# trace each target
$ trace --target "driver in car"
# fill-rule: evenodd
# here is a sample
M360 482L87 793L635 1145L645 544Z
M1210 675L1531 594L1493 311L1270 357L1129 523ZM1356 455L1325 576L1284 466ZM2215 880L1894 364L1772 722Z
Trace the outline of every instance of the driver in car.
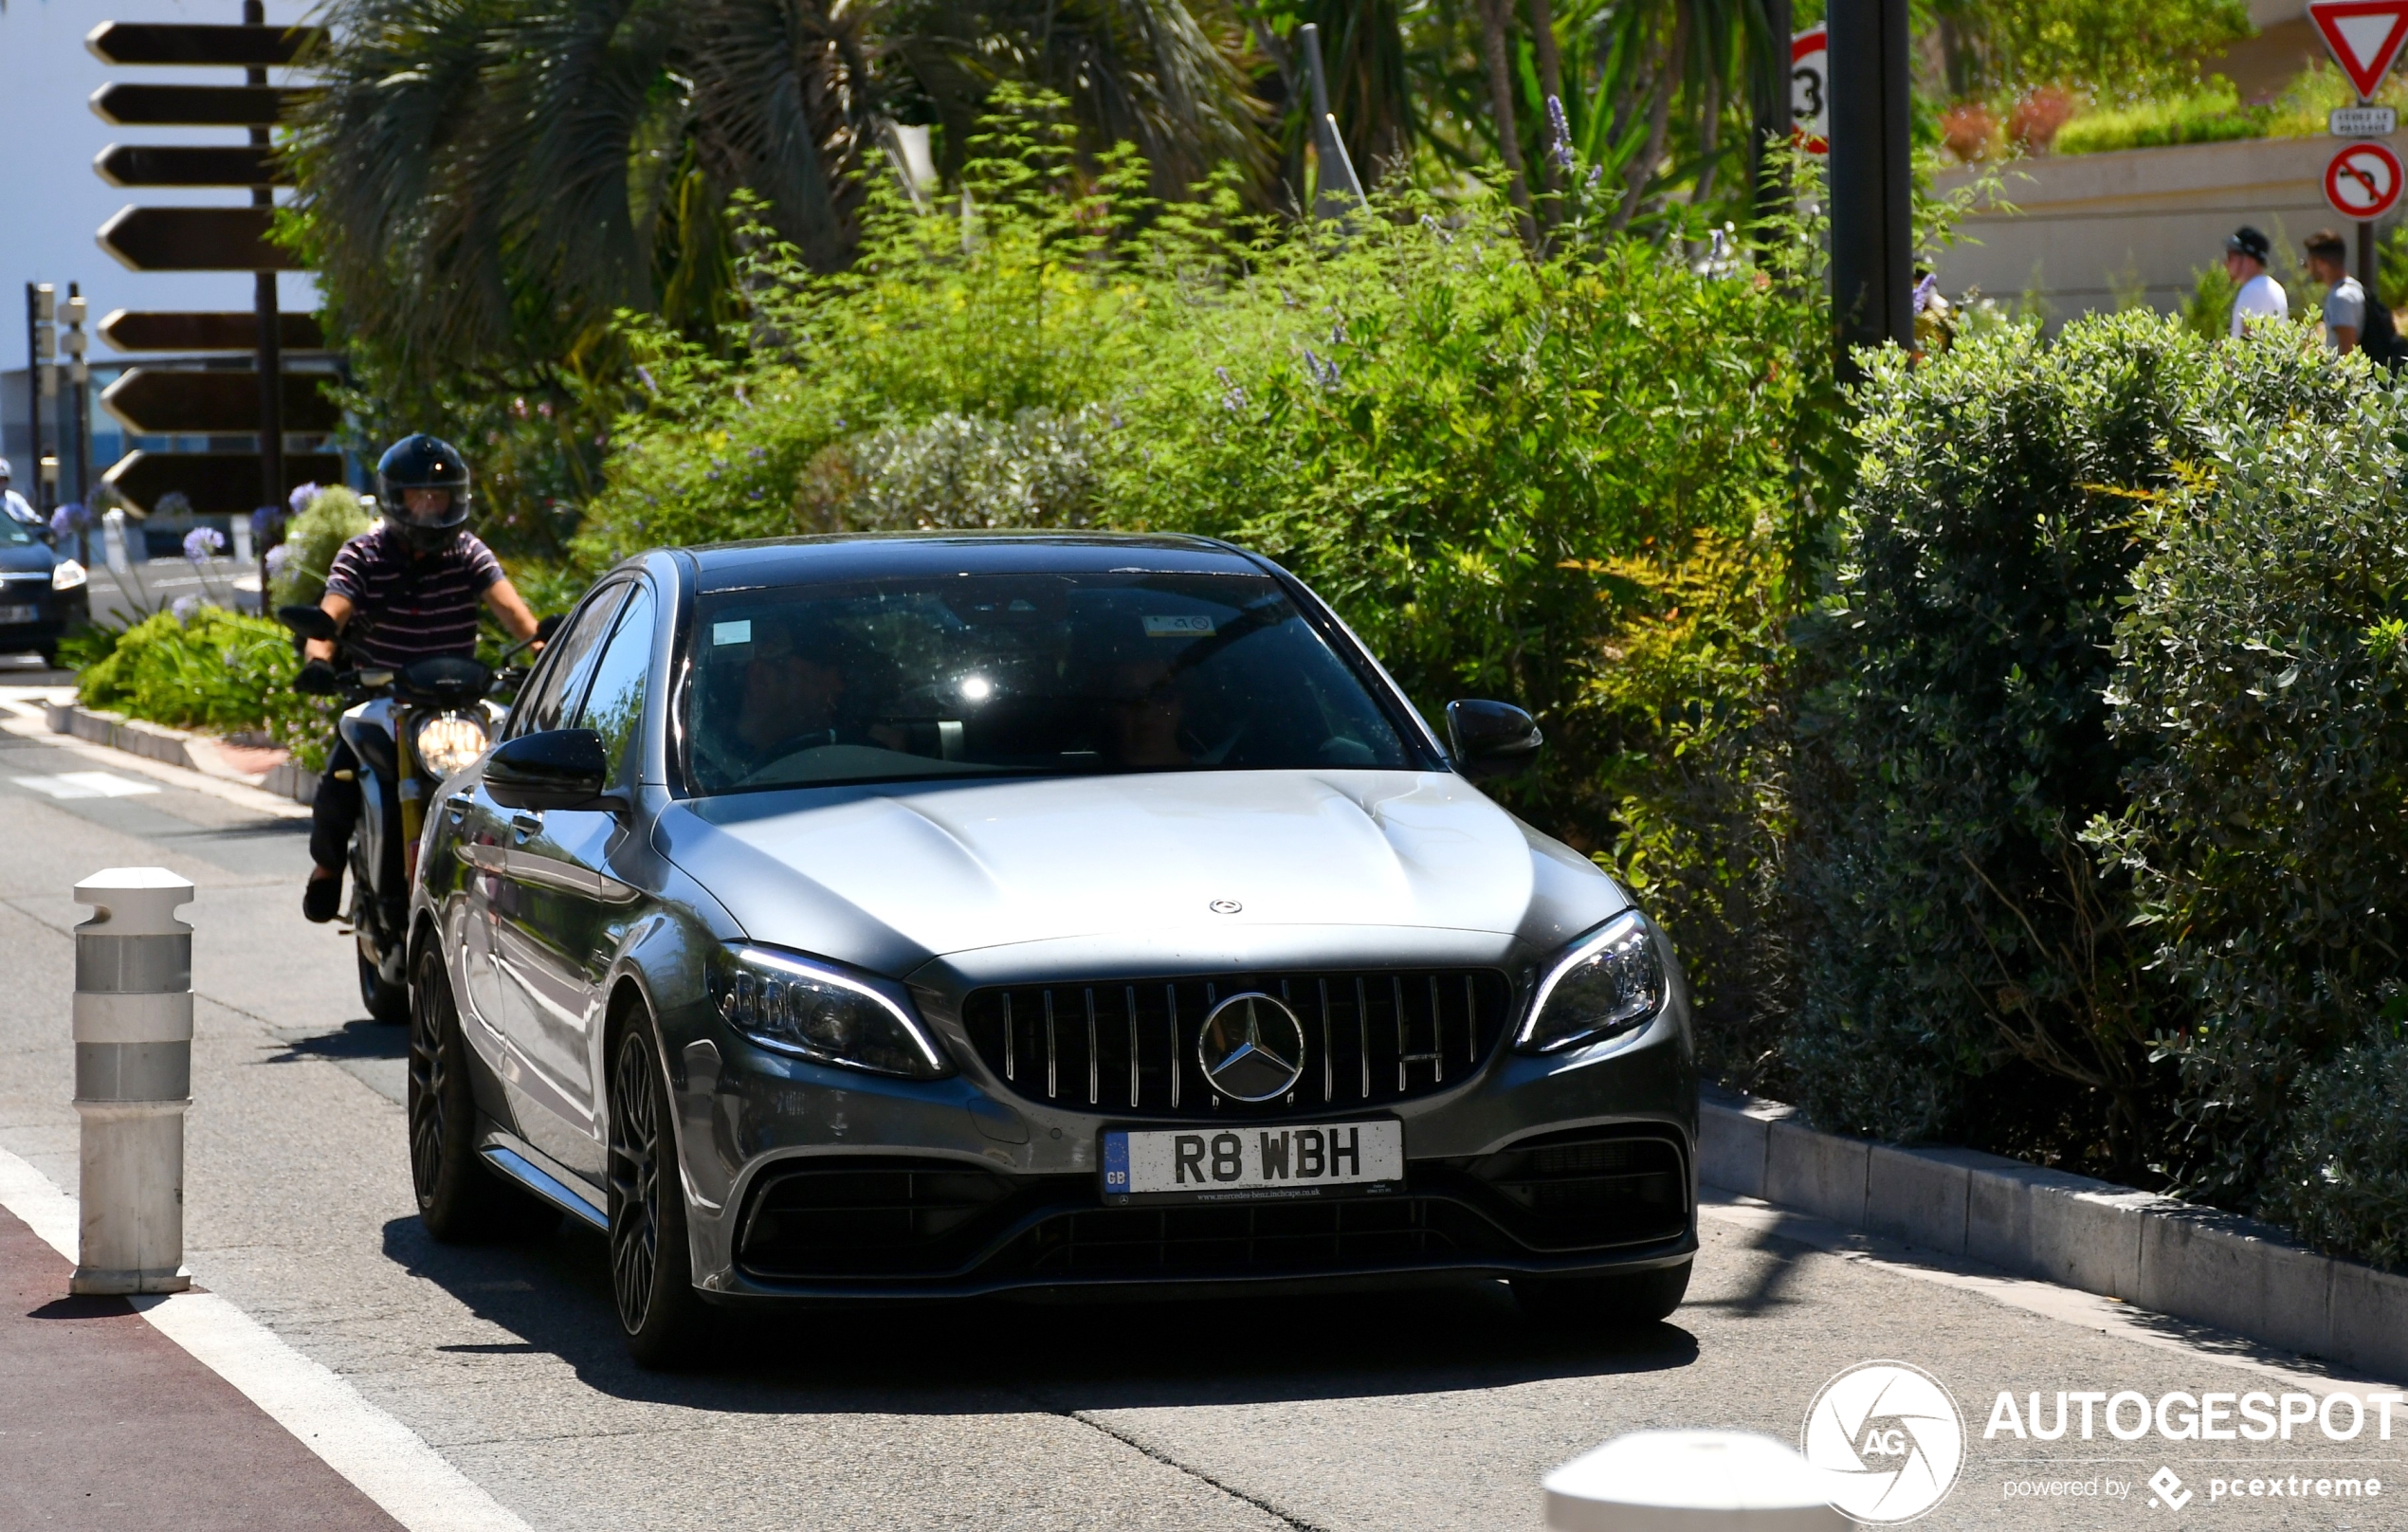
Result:
M384 454L377 466L378 525L346 541L332 562L320 606L339 630L359 624L345 639L354 662L363 668L395 669L433 657L474 657L480 599L492 609L507 632L522 641L534 641L538 624L485 543L465 528L471 503L469 472L461 454L441 439L419 432L400 440ZM326 922L337 914L347 848L362 809L356 757L338 737L315 794L310 849L314 867L304 890L303 914L313 922ZM333 642L310 640L297 689L323 694L336 690Z

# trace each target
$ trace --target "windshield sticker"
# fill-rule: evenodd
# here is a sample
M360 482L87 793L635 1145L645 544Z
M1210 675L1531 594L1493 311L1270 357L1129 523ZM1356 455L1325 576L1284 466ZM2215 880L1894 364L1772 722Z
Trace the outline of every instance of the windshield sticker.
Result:
M1213 617L1197 615L1147 615L1142 618L1144 631L1149 637L1182 639L1213 636L1216 629Z
M752 643L752 622L748 620L716 622L713 626L714 646L745 645Z

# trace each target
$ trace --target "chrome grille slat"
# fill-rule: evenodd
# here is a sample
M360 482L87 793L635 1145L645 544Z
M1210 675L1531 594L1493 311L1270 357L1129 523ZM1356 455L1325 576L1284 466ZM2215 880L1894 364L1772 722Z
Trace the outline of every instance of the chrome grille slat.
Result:
M1502 1044L1513 997L1505 976L1492 970L1407 971L1215 975L1212 978L1082 981L988 988L966 996L962 1016L981 1059L1011 1093L1031 1101L1084 1110L1102 1109L1104 1082L1126 1072L1126 1092L1114 1085L1111 1110L1134 1116L1287 1118L1303 1112L1386 1105L1457 1085ZM1251 1104L1185 1088L1186 1063L1195 1053L1203 1018L1224 998L1251 991L1276 996L1297 1013L1307 1051L1302 1081L1281 1098ZM1032 1062L1039 1046L1046 1056L1043 1076L1018 1069L1023 1053ZM1341 1079L1356 1087L1353 1096L1340 1095ZM1123 1011L1109 1014L1115 989ZM1459 994L1464 1014L1451 1014Z

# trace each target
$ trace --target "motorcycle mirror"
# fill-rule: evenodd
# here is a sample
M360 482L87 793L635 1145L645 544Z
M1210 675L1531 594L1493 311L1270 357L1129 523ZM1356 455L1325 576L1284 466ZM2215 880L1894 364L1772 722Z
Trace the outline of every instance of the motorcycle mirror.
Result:
M338 629L333 618L319 607L294 604L280 606L276 613L278 620L297 636L305 640L332 641L337 637Z

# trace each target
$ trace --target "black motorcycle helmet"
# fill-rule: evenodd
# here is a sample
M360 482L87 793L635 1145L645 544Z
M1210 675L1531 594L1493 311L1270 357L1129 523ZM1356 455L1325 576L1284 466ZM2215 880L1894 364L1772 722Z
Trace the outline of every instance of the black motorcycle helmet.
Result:
M393 444L380 459L376 469L378 504L385 519L419 554L436 553L448 546L466 523L470 509L470 475L464 457L452 446L428 433L414 433ZM411 517L405 492L415 489L447 490L449 498L442 512L424 520Z

